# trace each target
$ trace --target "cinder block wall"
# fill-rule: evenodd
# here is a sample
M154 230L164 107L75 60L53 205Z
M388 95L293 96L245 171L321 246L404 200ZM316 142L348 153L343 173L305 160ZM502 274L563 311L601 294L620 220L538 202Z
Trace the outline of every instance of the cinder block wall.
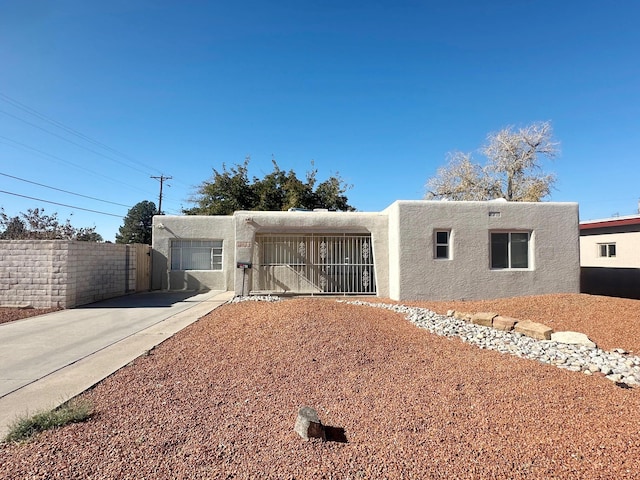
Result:
M135 288L135 271L136 265L135 248L131 248L127 245L81 242L69 242L69 251L66 270L68 276L67 287L67 306L73 306L82 305L134 292Z
M29 305L36 308L63 307L68 308L130 293L135 291L136 271L136 250L126 245L56 240L0 240L0 306L15 305Z
M53 241L13 241L5 240L0 242L0 305L30 305L37 308L45 308L53 306L64 306L65 298L65 286L58 281L61 275L67 254L66 246L63 242Z

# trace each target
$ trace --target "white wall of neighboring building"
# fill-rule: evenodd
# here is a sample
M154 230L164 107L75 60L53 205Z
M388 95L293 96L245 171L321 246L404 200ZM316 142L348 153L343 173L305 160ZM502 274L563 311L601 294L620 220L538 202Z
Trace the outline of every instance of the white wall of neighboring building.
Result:
M640 231L635 232L615 233L607 233L591 235L584 235L580 237L580 264L584 267L636 268L640 268ZM600 244L611 244L615 244L616 252L615 257L601 257L599 253L600 251Z
M614 296L627 298L640 299L640 214L580 222L580 253L581 275L581 291L588 294Z

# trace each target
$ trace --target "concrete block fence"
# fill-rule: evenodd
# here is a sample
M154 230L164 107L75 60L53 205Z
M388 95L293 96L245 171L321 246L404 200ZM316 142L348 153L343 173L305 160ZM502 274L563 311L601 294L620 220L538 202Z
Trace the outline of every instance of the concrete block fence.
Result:
M1 240L0 245L0 306L30 306L36 308L45 308L56 307L69 308L134 292L136 288L136 255L137 249L130 245L59 240Z

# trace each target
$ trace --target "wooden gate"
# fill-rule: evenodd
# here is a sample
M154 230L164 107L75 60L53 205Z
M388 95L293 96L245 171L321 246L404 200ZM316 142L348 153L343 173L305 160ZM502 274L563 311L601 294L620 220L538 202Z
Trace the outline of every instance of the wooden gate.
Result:
M151 280L151 246L146 244L134 244L135 250L136 265L135 266L135 292L149 291L151 287L150 278Z

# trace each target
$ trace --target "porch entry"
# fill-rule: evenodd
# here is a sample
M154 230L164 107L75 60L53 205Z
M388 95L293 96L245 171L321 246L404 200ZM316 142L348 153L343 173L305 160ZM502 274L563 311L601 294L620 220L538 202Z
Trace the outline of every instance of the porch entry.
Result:
M257 260L254 264L252 291L310 294L376 294L374 259L370 234L342 234L270 235L256 235L257 249Z

